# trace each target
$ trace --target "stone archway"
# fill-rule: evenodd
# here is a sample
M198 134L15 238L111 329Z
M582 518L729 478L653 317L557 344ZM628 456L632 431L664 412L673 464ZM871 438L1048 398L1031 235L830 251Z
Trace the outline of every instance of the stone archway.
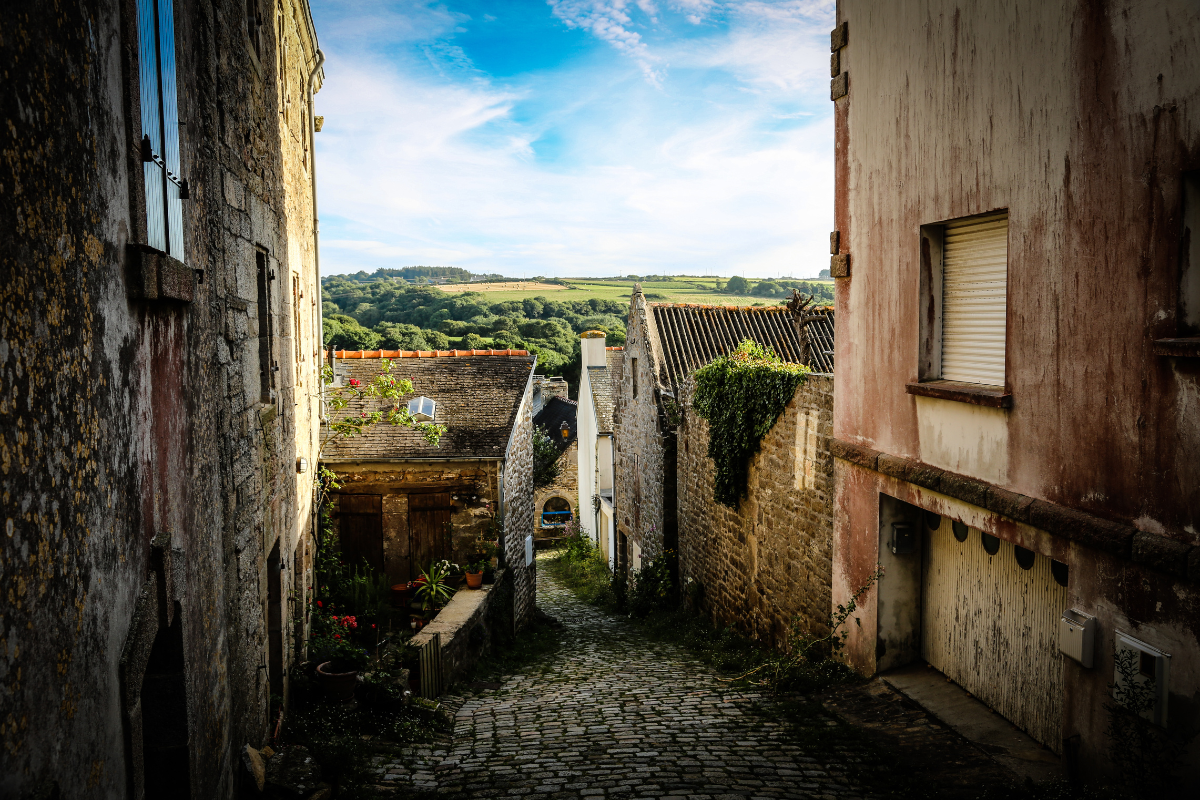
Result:
M539 497L537 501L538 527L543 530L549 528L561 528L574 519L575 514L574 505L563 493L552 492Z

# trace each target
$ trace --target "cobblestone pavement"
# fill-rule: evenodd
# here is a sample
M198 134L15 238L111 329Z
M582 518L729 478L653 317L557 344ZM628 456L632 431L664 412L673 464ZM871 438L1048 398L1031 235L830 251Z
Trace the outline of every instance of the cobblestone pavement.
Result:
M457 711L452 744L414 749L409 756L379 761L379 784L402 796L426 794L442 797L619 798L852 798L860 796L837 763L845 763L849 755L815 757L787 739L782 725L753 711L760 697L720 682L713 671L674 646L651 641L631 627L584 604L540 568L538 594L539 606L567 627L559 652L526 673L506 677L499 688L445 701Z

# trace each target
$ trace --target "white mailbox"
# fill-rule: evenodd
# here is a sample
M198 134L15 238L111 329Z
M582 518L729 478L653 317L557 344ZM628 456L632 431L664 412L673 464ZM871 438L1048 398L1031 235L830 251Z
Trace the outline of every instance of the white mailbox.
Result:
M1073 609L1069 609L1063 612L1060 622L1060 651L1065 655L1077 661L1085 668L1091 668L1093 664L1094 644L1096 624L1095 617Z

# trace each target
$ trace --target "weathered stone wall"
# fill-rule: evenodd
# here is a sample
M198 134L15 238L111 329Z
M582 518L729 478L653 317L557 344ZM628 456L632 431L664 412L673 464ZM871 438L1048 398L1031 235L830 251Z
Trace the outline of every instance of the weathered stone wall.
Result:
M339 463L328 465L338 476L341 487L339 494L381 494L384 568L390 581L394 583L415 578L418 570L430 565L413 563L410 558L409 495L414 492L443 492L451 494L452 553L449 560L462 564L474 551L473 542L488 535L499 486L499 461L465 461L461 462L411 462L399 464L377 463Z
M643 559L652 559L661 552L665 538L669 540L674 536L674 510L667 508L667 494L674 491L674 431L667 425L660 406L662 389L657 378L656 360L647 333L647 305L643 295L636 292L631 303L623 369L614 414L614 507L617 518L617 530L638 546ZM639 396L632 397L635 371ZM640 563L630 563L630 568L637 569Z
M192 798L233 796L238 749L246 742L261 745L269 725L266 632L267 579L263 559L278 540L283 559L291 560L297 511L295 384L281 368L272 403L260 399L259 321L273 326L276 360L283 362L293 311L281 158L273 4L262 4L261 56L251 56L244 1L175 2L181 163L192 197L183 203L184 271L176 273L180 299L142 299L127 245L147 242L138 112L135 4L129 2L47 4L20 0L8 12L0 47L6 73L0 111L0 342L0 569L5 590L0 629L0 795L19 797L47 780L57 783L63 797L126 796L126 720L120 683L122 649L148 647L167 615L141 614L147 628L134 635L135 609L178 607L182 634L190 776ZM261 250L278 278L270 283L271 309L259 308L256 255ZM152 571L150 541L162 533L171 567ZM145 586L162 587L164 604L142 593Z
M284 217L283 234L288 274L281 276L280 290L289 302L290 316L281 320L280 379L291 387L295 403L295 456L306 460L307 471L295 473L297 505L294 524L281 548L282 553L293 554L288 563L292 581L290 625L285 641L296 653L302 653L307 636L305 608L313 582L316 519L314 503L314 482L319 454L320 417L319 382L321 339L319 278L317 271L315 225L313 203L313 146L307 92L309 77L317 61L317 43L306 5L302 0L285 0L276 6L284 12L275 18L274 32L282 38L276 43L275 80L276 103L279 110L279 137L282 160ZM320 89L323 73L317 73L314 89Z
M715 468L707 453L709 437L708 423L689 407L695 388L694 378L686 379L683 389L684 423L680 426L678 464L680 576L701 582L704 592L704 608L718 624L729 624L757 639L779 646L785 644L788 627L796 616L807 630L824 633L829 615L833 521L833 461L829 448L833 407L833 383L830 377L808 376L762 443L762 449L750 463L748 495L736 510L715 502L713 492Z
M558 457L557 464L560 470L559 477L549 485L538 489L535 495L533 508L534 518L534 533L540 537L557 536L562 530L560 526L547 526L542 523L541 515L547 501L554 497L559 497L567 501L570 505L573 517L577 517L579 513L578 502L578 441L577 439Z
M536 606L536 563L525 565L525 538L533 534L534 510L532 423L532 399L530 391L522 401L504 467L503 480L503 512L505 565L512 574L513 588L513 622L515 631L523 628L532 617Z

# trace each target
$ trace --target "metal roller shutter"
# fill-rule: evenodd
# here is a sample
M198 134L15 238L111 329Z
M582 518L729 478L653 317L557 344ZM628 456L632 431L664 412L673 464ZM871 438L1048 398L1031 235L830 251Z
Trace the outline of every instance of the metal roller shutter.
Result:
M995 556L986 553L979 530L971 527L965 542L957 542L948 524L942 524L939 530L927 532L922 599L922 655L927 662L1057 754L1061 749L1063 663L1058 648L1058 622L1063 609L1067 608L1067 589L1057 584L1052 575L1050 558L1036 554L1032 567L1026 571L1018 564L1013 544L1001 540Z
M1003 212L946 223L944 231L942 334L942 379L997 386L1004 386L1005 379L1006 303L1008 213Z

